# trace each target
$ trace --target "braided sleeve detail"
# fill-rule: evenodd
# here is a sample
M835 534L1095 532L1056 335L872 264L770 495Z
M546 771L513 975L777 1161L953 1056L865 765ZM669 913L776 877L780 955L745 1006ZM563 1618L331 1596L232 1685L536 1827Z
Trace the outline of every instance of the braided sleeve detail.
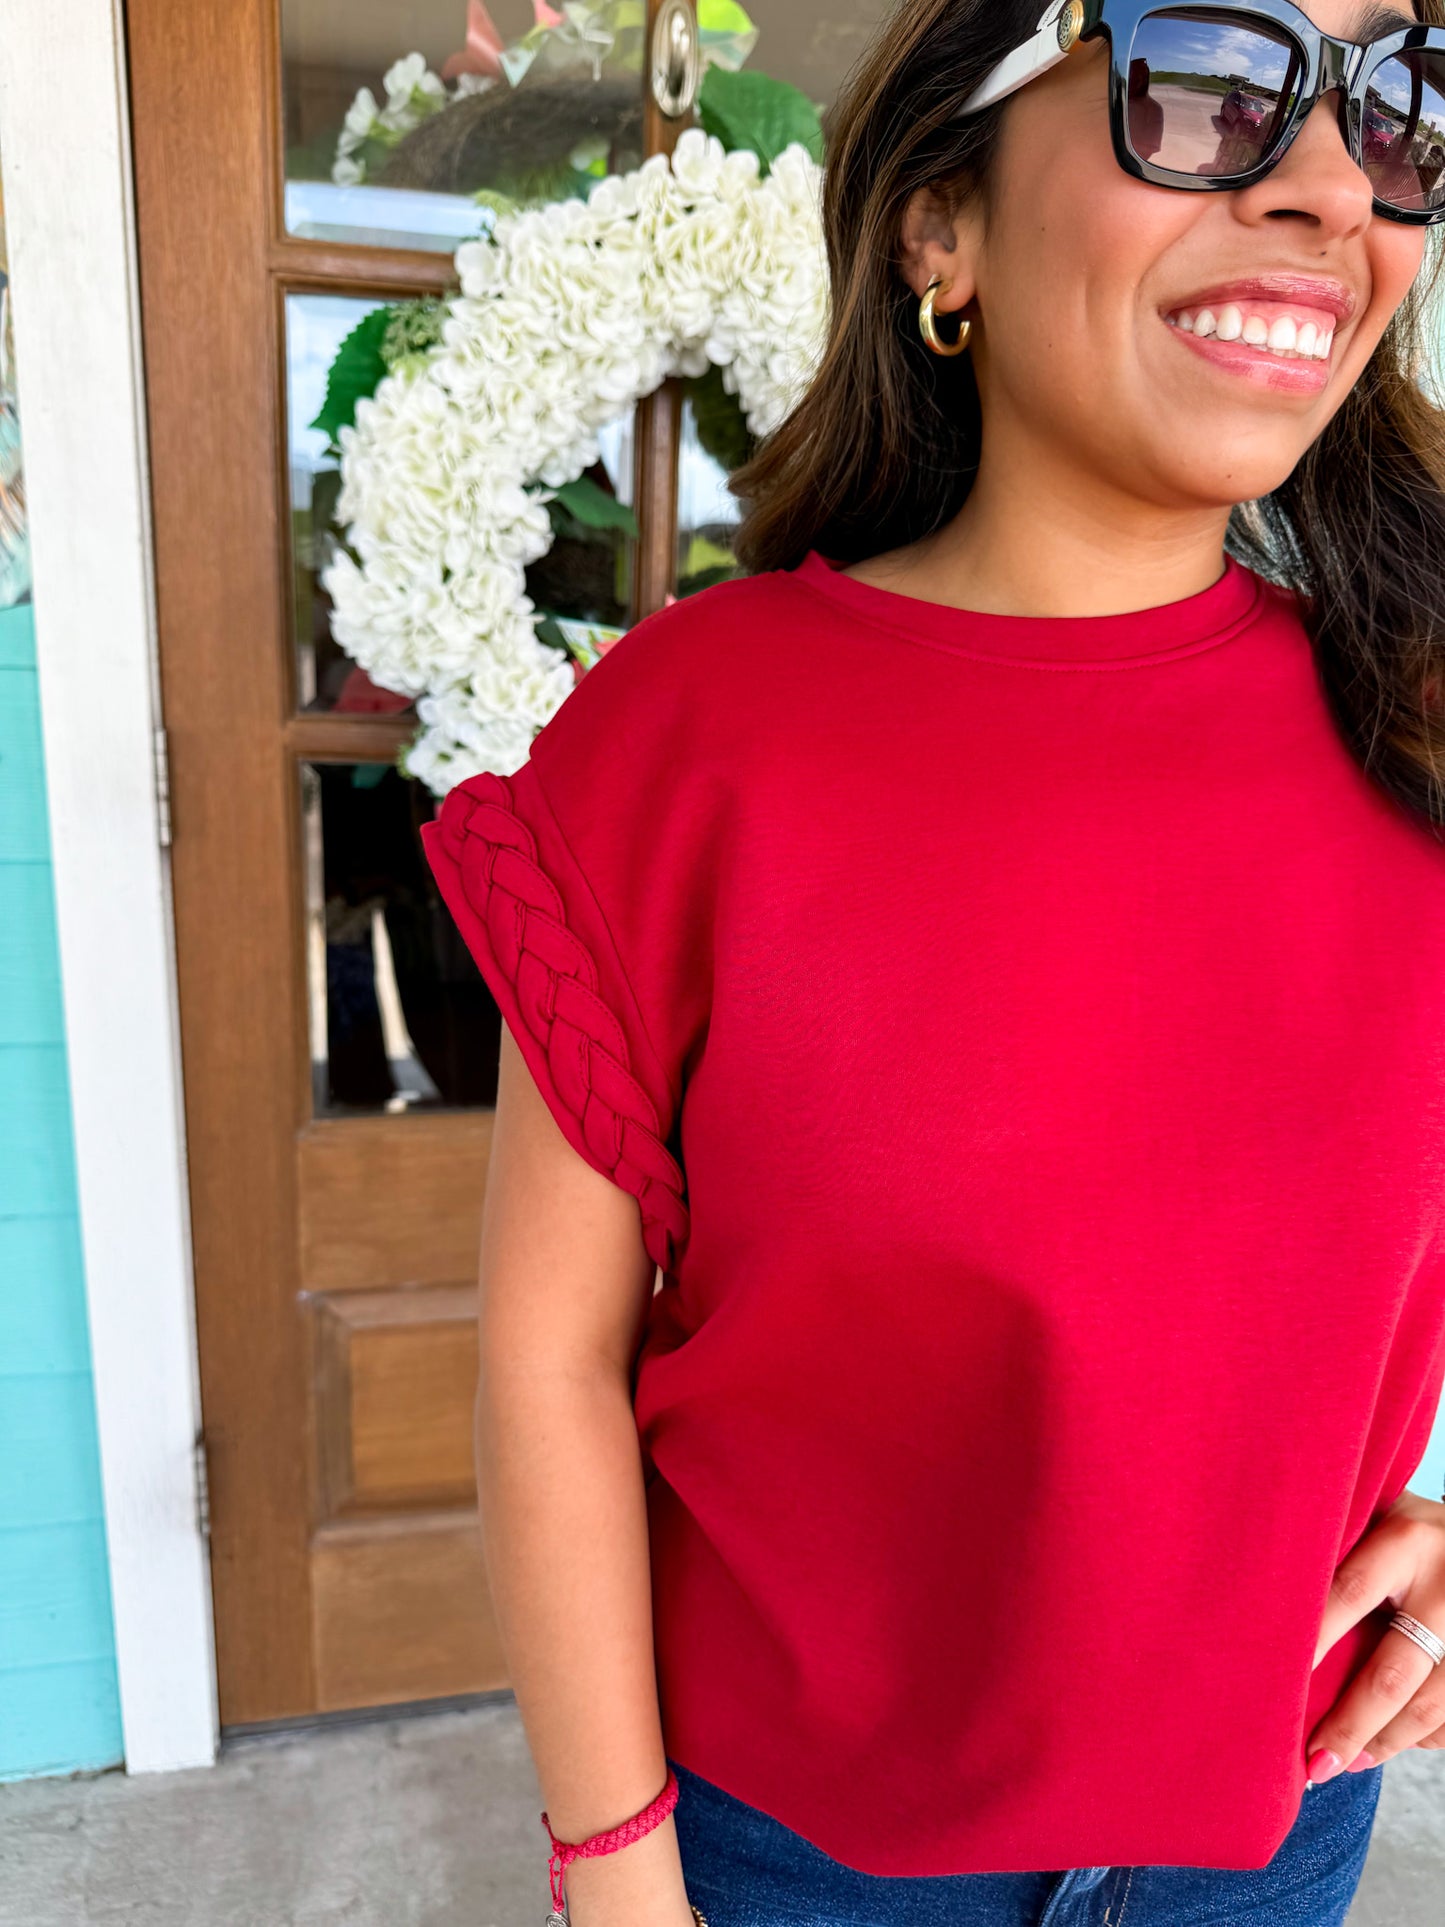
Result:
M665 1270L671 1270L687 1241L689 1225L682 1170L666 1147L656 1105L634 1073L624 1028L599 990L600 977L594 956L569 925L562 895L539 863L533 832L517 811L507 778L484 772L447 793L432 833L455 871L464 905L482 926L499 981L484 971L510 1022L515 1010L545 1064L556 1097L579 1129L591 1161L639 1201L646 1252ZM455 912L441 867L437 877Z

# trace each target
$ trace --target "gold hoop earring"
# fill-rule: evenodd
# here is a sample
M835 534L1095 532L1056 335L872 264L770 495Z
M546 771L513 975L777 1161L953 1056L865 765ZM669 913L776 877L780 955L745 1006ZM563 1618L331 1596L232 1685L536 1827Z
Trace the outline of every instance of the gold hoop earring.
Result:
M966 349L971 331L971 322L966 318L961 320L959 334L953 343L948 342L939 334L934 309L937 295L948 290L952 283L939 276L934 276L920 301L918 321L923 340L933 353L946 357L958 356Z

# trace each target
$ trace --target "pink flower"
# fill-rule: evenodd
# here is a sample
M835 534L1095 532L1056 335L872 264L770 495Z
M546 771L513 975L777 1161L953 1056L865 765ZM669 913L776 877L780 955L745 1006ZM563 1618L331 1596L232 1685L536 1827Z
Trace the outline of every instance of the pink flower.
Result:
M463 49L448 58L442 69L442 78L452 81L465 74L500 77L503 71L500 60L504 44L501 35L482 0L469 0L466 43ZM550 30L563 24L563 16L544 0L533 0L535 28Z
M466 47L448 58L442 69L443 79L454 80L464 74L471 74L499 77L502 71L499 58L503 42L483 0L468 0Z

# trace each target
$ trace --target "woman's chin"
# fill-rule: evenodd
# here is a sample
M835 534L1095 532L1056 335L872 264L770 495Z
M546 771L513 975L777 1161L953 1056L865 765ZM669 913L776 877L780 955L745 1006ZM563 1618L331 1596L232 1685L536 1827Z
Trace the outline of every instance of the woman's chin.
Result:
M1156 452L1155 473L1163 485L1161 498L1177 503L1191 502L1223 508L1260 498L1282 485L1294 470L1310 442L1297 434L1261 433L1258 424L1241 424L1236 416L1215 420L1197 415L1180 424L1177 432L1160 439L1157 426L1153 437Z

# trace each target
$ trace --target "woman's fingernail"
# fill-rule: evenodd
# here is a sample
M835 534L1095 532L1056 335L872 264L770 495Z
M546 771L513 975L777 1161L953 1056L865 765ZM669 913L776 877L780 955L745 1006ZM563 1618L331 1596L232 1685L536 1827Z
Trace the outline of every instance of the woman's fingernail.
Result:
M1374 1756L1368 1750L1363 1750L1348 1764L1346 1771L1355 1772L1371 1768L1377 1764Z
M1307 1763L1307 1773L1310 1784L1317 1786L1327 1781L1343 1770L1344 1763L1337 1754L1328 1749L1318 1749Z

